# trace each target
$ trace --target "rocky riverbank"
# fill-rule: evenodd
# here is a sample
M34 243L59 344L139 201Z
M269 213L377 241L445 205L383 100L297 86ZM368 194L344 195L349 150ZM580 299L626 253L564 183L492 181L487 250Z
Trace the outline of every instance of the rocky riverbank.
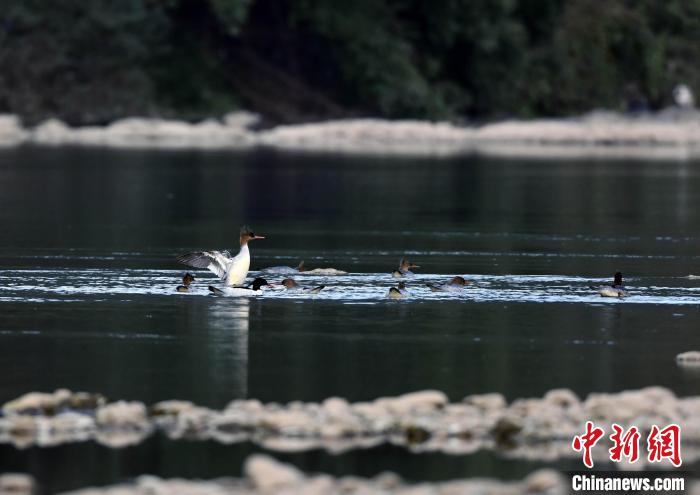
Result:
M50 394L31 393L4 404L0 421L0 442L23 448L31 446L46 447L65 443L92 440L111 447L122 447L139 443L156 431L172 439L211 440L226 443L250 441L273 451L299 451L322 448L334 453L360 448L368 448L387 442L417 452L436 451L452 454L466 454L484 449L506 456L540 461L581 456L571 449L571 438L582 433L585 422L590 420L610 433L612 423L638 427L644 436L654 424L662 427L674 423L683 426L683 462L700 459L700 397L678 398L668 389L653 387L614 394L591 394L584 401L567 389L552 390L540 398L520 399L508 404L501 394L470 395L458 402L450 402L442 392L425 391L366 402L350 403L341 398L330 398L320 403L264 404L256 400L236 400L220 411L198 406L188 401L164 401L149 407L139 402L108 402L98 395L60 390ZM593 451L594 459L606 462L609 452L602 445ZM628 468L643 468L646 460L642 459Z
M524 121L508 121L480 126L459 126L452 124L421 121L391 121L376 119L357 119L282 126L257 131L258 116L247 112L234 112L222 118L195 123L149 118L129 118L116 121L106 126L70 127L58 120L51 119L31 128L24 128L16 116L8 115L0 116L0 146L14 146L24 144L49 145L67 145L157 149L227 149L238 150L259 147L310 152L338 152L358 154L431 155L444 156L474 153L493 156L622 157L689 159L700 156L700 112L689 109L670 109L659 113L630 116L607 112L597 112L577 118Z

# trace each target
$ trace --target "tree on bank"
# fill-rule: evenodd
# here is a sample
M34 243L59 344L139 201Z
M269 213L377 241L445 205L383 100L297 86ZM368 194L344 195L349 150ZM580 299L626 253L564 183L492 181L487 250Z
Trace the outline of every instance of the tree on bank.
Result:
M607 0L401 0L342 2L333 0L65 0L0 0L0 111L18 113L31 123L55 115L73 124L105 123L126 115L150 115L194 119L220 114L239 107L261 112L271 123L363 115L399 118L464 119L490 119L508 116L528 117L576 114L600 107L613 109L660 108L668 104L672 87L681 81L700 91L700 0Z

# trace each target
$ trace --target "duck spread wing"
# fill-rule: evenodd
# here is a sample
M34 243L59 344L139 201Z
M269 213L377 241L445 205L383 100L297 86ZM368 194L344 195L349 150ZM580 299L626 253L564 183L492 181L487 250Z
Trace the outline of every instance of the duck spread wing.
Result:
M200 251L186 254L178 257L177 260L186 265L198 268L206 268L221 278L225 278L227 267L231 260L226 254L216 251Z

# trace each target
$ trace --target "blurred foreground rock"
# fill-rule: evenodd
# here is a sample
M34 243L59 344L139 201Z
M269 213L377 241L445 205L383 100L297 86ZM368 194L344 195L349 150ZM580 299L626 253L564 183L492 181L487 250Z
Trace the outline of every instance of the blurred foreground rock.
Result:
M23 143L27 138L28 134L22 127L19 119L16 115L0 114L0 147L17 145Z
M187 401L163 401L149 408L138 402L107 402L99 395L59 390L51 394L32 392L4 405L0 419L0 443L10 443L19 447L48 446L91 439L112 447L122 447L139 443L157 430L172 439L213 440L223 443L250 441L271 450L292 452L321 448L335 453L387 443L404 447L414 452L438 451L451 454L465 454L484 449L495 451L503 456L543 461L581 456L571 449L572 437L582 433L586 421L590 420L611 434L611 423L638 427L644 437L654 424L661 427L674 423L682 426L684 463L700 458L700 397L677 398L670 390L658 386L643 389L612 394L591 394L583 401L568 389L551 390L541 398L517 399L510 404L499 394L472 395L452 404L440 391L424 391L365 402L349 403L341 398L330 398L320 403L264 404L256 400L235 400L219 411L199 406ZM606 436L593 451L594 459L605 461L608 457ZM619 465L629 469L642 469L645 462L643 458L633 466Z
M35 493L36 487L33 478L25 474L13 473L8 473L4 474L0 473L0 495L31 495Z
M508 482L486 479L455 480L446 482L410 484L391 473L384 473L372 478L347 477L337 478L322 474L308 476L292 466L283 464L265 455L254 455L246 460L243 479L225 478L209 481L193 481L178 479L165 480L150 476L141 476L132 483L103 488L89 488L71 492L72 495L260 495L328 495L339 494L386 495L390 494L405 495L496 495L539 494L558 495L567 493L568 481L565 477L551 470L536 471L521 481Z

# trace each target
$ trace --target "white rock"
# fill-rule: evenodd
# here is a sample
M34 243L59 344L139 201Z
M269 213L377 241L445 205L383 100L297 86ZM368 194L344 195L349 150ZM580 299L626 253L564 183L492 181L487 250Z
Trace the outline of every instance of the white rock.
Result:
M41 123L31 131L31 138L34 143L41 144L45 144L58 145L67 143L71 141L73 130L60 120L55 118L51 118Z
M33 478L29 475L17 473L7 473L5 474L0 474L0 495L30 495L34 493L35 485Z
M542 469L532 473L525 478L524 483L527 488L527 493L546 493L558 488L565 486L565 480L561 474L551 469Z
M0 146L12 146L20 144L28 138L28 134L22 127L19 119L16 115L8 114L0 114Z
M266 413L260 421L263 426L279 431L284 434L293 435L298 435L305 432L308 433L315 431L317 423L314 419L305 412L301 410L281 410Z
M48 418L41 418L41 423L45 422L46 428L41 429L41 435L38 442L43 445L56 444L89 439L94 432L95 428L95 422L93 418L87 415L73 412L64 412L54 417Z
M167 401L162 401L155 404L151 407L151 414L155 416L165 415L166 416L175 416L184 412L189 411L196 407L195 404L189 401L177 400L165 400Z
M268 456L259 454L250 456L246 461L244 465L244 471L245 475L250 481L255 488L264 492L272 493L285 488L290 488L300 483L303 479L303 475L295 468L289 465L283 464Z
M568 389L554 389L547 392L544 397L544 401L551 403L557 406L567 408L576 407L580 407L581 402L577 395L572 391Z
M402 481L401 477L392 472L386 471L380 473L375 476L374 481L379 486L384 489L391 490L396 489L402 485Z
M247 400L236 400L232 401L226 406L225 411L233 410L237 411L254 412L256 413L262 411L264 407L260 400L254 399L249 399Z
M674 87L672 92L673 98L675 103L678 107L686 109L693 108L695 105L695 101L693 93L689 86L685 84L679 84Z
M108 404L99 408L96 414L96 422L101 427L126 428L133 428L142 429L148 425L146 408L143 403L135 402L118 401L118 402Z
M678 354L676 357L677 364L681 366L696 367L700 367L700 351L689 351Z
M205 438L218 413L203 407L197 406L180 412L176 417L174 427L170 430L169 434L171 438L180 438L184 437L201 438Z
M24 412L38 412L53 413L63 405L67 403L71 396L70 390L62 389L58 389L53 393L31 392L5 404L2 409L7 415L16 414L20 414Z
M485 394L471 395L464 398L463 402L474 406L484 410L498 410L506 407L507 403L503 395L499 393L489 393Z
M146 429L131 429L127 430L113 429L102 430L98 429L94 437L97 442L111 448L122 448L134 445L137 445L144 441L149 435L150 431Z
M406 414L412 411L419 411L432 410L444 407L449 401L447 397L443 392L432 390L427 390L405 394L393 399L387 399L386 404L394 413L401 414Z
M346 418L350 413L350 406L347 400L340 398L336 397L332 397L323 401L322 405L323 411L325 414L332 418Z
M334 495L338 492L335 491L334 481L332 477L327 475L320 475L312 478L305 482L297 493L305 495Z
M224 126L242 129L248 129L258 124L261 119L259 115L252 112L244 111L235 111L226 114L223 118Z

